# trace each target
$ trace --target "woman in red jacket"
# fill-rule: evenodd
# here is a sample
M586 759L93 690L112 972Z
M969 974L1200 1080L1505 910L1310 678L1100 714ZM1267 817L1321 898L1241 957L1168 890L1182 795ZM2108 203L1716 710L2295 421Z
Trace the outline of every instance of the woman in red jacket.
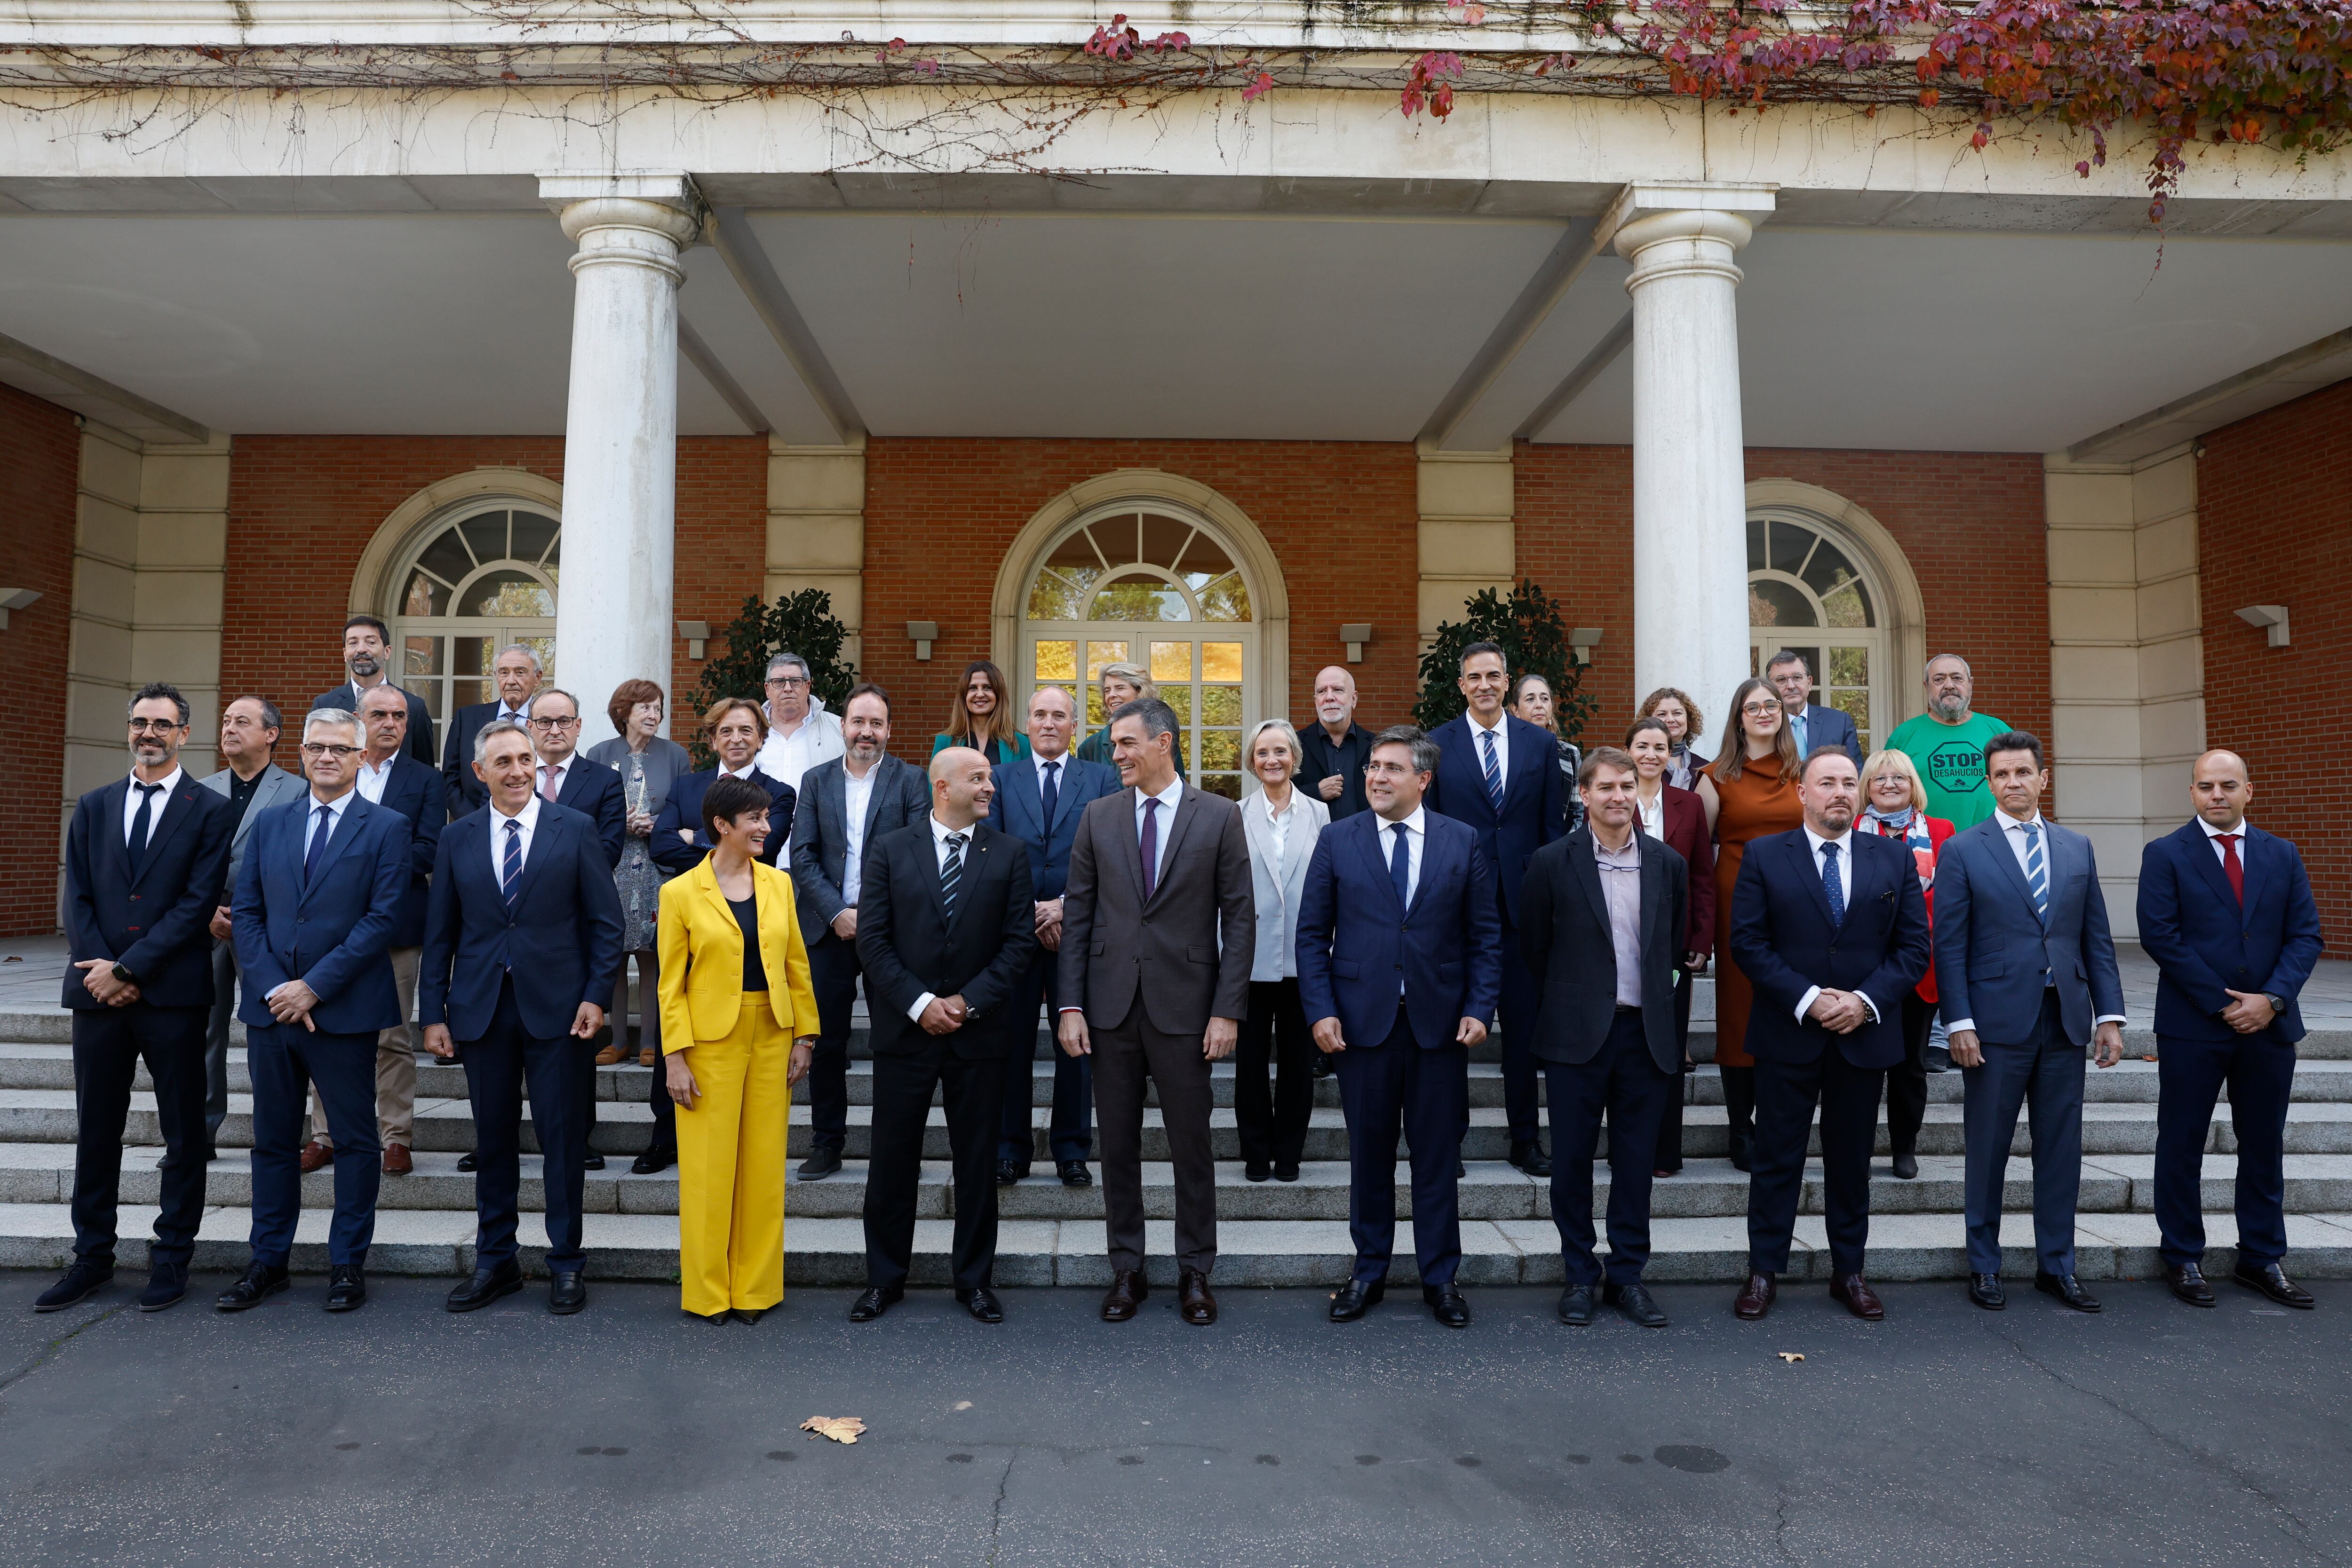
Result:
M1871 755L1864 763L1864 810L1854 830L1905 841L1913 853L1932 925L1935 858L1955 830L1953 822L1926 815L1927 795L1915 762L1903 751L1885 748ZM1912 993L1904 997L1902 1020L1906 1059L1888 1072L1886 1094L1893 1175L1906 1181L1918 1176L1916 1140L1924 1118L1927 1093L1924 1052L1937 1012L1936 974L1932 967Z
M1673 759L1673 737L1665 724L1654 716L1637 719L1626 732L1625 746L1637 769L1637 800L1643 832L1677 852L1687 865L1686 921L1683 959L1675 990L1677 1031L1683 1050L1683 1071L1686 1075L1696 1071L1687 1049L1693 979L1708 967L1716 929L1715 856L1702 800L1697 794L1665 782ZM1685 1086L1679 1080L1669 1095L1654 1160L1654 1176L1663 1177L1678 1174L1683 1165L1681 1144Z

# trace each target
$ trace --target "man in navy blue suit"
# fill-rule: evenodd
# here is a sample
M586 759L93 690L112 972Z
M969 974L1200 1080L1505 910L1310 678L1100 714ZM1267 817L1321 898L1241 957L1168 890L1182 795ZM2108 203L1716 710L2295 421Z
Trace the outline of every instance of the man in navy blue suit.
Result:
M712 781L720 777L752 778L770 790L772 833L760 858L773 865L788 846L796 798L793 788L757 767L756 759L767 732L767 719L761 705L747 698L730 697L715 703L703 717L719 764L714 768L683 775L675 781L648 841L655 860L666 874L676 875L694 868L712 848L701 823L700 804Z
M1445 1327L1466 1327L1469 1310L1455 1282L1461 1256L1455 1153L1467 1109L1467 1051L1486 1037L1501 987L1502 934L1491 867L1473 831L1428 809L1424 802L1439 764L1436 744L1416 728L1398 726L1376 737L1365 774L1368 810L1334 822L1318 837L1301 894L1297 946L1301 1005L1318 1049L1334 1059L1349 1134L1351 1173L1350 1228L1358 1260L1328 1310L1333 1322L1354 1321L1381 1299L1393 1246L1396 1145L1401 1128L1410 1146L1414 1243L1424 1299ZM1559 776L1548 752L1545 771Z
M1767 666L1766 678L1780 696L1801 759L1826 747L1843 749L1858 768L1863 759L1858 733L1853 718L1842 710L1811 703L1813 677L1804 654L1783 648L1773 654Z
M2154 1203L2169 1286L2179 1299L2200 1308L2216 1304L2201 1269L2206 1241L2200 1197L2202 1155L2219 1090L2226 1082L2237 1149L2235 1202L2238 1244L2231 1279L2287 1307L2310 1309L2315 1298L2284 1275L2284 1136L2299 1041L2305 1034L2297 998L2323 948L2323 933L2307 874L2295 845L2245 821L2253 794L2248 768L2235 753L2215 749L2192 765L2192 821L2145 847L2137 898L2140 943L2160 971L2154 1021L2158 1041L2159 1103Z
M1931 959L1926 905L1912 855L1898 841L1852 831L1859 797L1858 771L1841 750L1828 747L1805 758L1798 785L1803 826L1750 841L1734 890L1728 946L1755 989L1746 1042L1756 1061L1756 1120L1748 1208L1749 1278L1734 1303L1737 1316L1753 1322L1768 1314L1788 1262L1815 1110L1820 1110L1825 1222L1832 1257L1831 1294L1857 1317L1875 1322L1884 1306L1864 1276L1869 1218L1869 1170L1885 1071L1904 1057L1900 999L1924 975Z
M520 1124L526 1082L542 1160L551 1312L564 1316L584 1307L583 1232L583 1163L593 1050L620 961L624 922L611 871L592 818L544 798L529 735L512 723L494 722L477 732L477 770L490 803L451 825L441 841L433 881L419 990L427 1048L437 1057L463 1060L477 1132L478 1237L475 1275L447 1296L448 1312L470 1312L522 1289L517 1254Z
M317 1084L334 1140L334 1210L330 1230L329 1312L353 1311L365 1301L364 1269L380 1183L373 1071L380 1033L402 1020L387 946L410 876L408 823L399 813L364 800L354 786L362 737L353 714L315 709L304 723L300 751L310 789L301 800L268 810L253 826L233 904L232 925L245 988L238 1015L247 1026L253 1115L251 1260L242 1278L215 1304L227 1312L250 1309L289 1285L289 1261L300 1207L299 1152L307 1088Z
M424 698L397 687L393 679L393 655L386 623L374 615L361 613L348 617L343 634L343 658L350 678L343 685L320 695L311 703L311 710L334 709L356 713L366 692L387 685L402 697L409 720L404 741L404 750L429 768L435 764L433 720Z
M1071 848L1087 804L1120 789L1116 769L1072 756L1069 744L1076 721L1075 697L1063 687L1046 685L1034 694L1028 709L1032 756L999 763L990 823L1021 840L1028 850L1038 950L1015 997L1015 1009L1034 1026L1041 1008L1057 994L1058 957L1062 931L1062 904ZM1056 1050L1048 1142L1057 1175L1067 1186L1090 1186L1092 1078L1090 1055L1071 1056ZM1034 1148L1031 1112L1034 1041L1009 1057L996 1178L1000 1186L1012 1186L1028 1175Z
M499 696L495 701L461 706L450 716L441 766L449 809L456 816L481 809L488 798L472 768L475 740L481 728L494 720L525 723L530 701L543 678L538 653L527 643L515 643L497 650L490 674Z
M2074 1228L2081 1167L2085 1045L2093 1045L2102 1069L2120 1061L2125 1009L2116 958L2092 846L2087 839L2042 817L2038 805L2049 781L2038 737L2013 730L1990 738L1984 747L1988 782L1998 805L1993 816L1948 838L1936 858L1937 893L1933 936L1939 1008L1948 1023L1951 1057L1965 1073L1965 1202L1971 1301L1987 1310L2003 1310L2000 1233L2003 1187L2021 1103L2030 1107L2037 1288L2080 1312L2102 1310L2074 1273Z
M1472 828L1498 888L1501 931L1501 1052L1512 1164L1534 1176L1549 1176L1551 1167L1539 1142L1533 1031L1537 1008L1536 985L1518 941L1525 871L1537 850L1567 831L1566 799L1555 737L1549 731L1508 715L1504 705L1510 681L1504 651L1493 643L1477 643L1464 650L1457 682L1468 706L1465 714L1438 727L1430 737L1438 748L1438 763L1427 792L1427 809Z
M582 723L576 697L562 688L545 687L529 700L527 722L536 756L535 789L543 799L590 817L610 868L618 866L625 845L626 810L625 790L616 769L577 755Z
M188 734L188 705L175 687L159 683L145 686L128 706L131 775L80 797L68 831L65 920L71 946L61 1002L70 1010L79 1132L71 1210L76 1232L74 1260L58 1282L36 1300L36 1311L54 1312L85 1300L113 1278L122 1139L136 1070L143 1059L150 1072L166 1152L161 1167L162 1202L150 1250L151 1279L138 1303L143 1312L162 1311L181 1300L205 1199L206 1147L205 1036L214 984L207 927L220 897L236 818L225 797L198 786L177 759Z

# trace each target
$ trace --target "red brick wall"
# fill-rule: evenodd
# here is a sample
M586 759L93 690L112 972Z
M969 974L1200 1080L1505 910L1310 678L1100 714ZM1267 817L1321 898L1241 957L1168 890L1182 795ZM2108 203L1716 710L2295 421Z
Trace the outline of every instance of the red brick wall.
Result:
M238 436L231 466L222 681L225 701L252 691L268 696L290 715L342 678L339 650L353 574L375 529L401 502L434 481L484 465L520 468L561 482L562 437ZM746 593L759 593L763 581L766 519L766 442L753 438L688 438L679 442L675 591L676 617L727 622ZM672 691L689 693L701 668L677 643ZM584 704L598 705L607 694L582 694ZM684 738L686 725L674 717L673 733Z
M2295 841L2305 862L2329 936L2339 947L2352 924L2352 788L2346 783L2342 759L2352 751L2352 718L2335 695L2352 664L2352 381L2347 381L2207 435L2199 466L2199 520L2208 744L2238 751L2248 761L2257 794L2252 815L2265 829ZM2264 631L2239 620L2235 609L2254 603L2284 603L2290 612L2290 646L2270 649Z
M37 590L44 597L27 609L10 612L8 628L0 633L0 656L9 670L10 722L0 727L0 776L11 783L0 796L0 936L38 934L58 930L59 806L63 787L62 774L80 435L77 418L69 411L0 384L0 532L7 539L6 586Z
M1418 501L1415 455L1409 444L874 439L867 447L864 673L893 693L894 749L911 758L927 755L931 736L943 727L962 664L990 655L992 595L1013 538L1045 503L1076 483L1119 468L1155 468L1207 485L1235 504L1257 524L1283 565L1290 605L1289 717L1306 720L1315 671L1344 658L1337 630L1344 622L1371 622L1377 633L1354 671L1360 689L1359 718L1372 728L1409 717L1417 670ZM918 663L902 630L908 620L937 621L943 633L929 663Z

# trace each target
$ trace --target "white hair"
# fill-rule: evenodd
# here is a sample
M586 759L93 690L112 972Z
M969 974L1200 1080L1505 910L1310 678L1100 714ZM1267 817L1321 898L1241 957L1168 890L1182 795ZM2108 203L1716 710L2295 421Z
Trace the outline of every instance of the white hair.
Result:
M528 644L519 642L509 643L499 649L494 658L494 662L510 653L520 653L529 658L535 673L542 673L543 669L540 657L534 649Z
M304 719L303 733L305 740L312 729L322 727L350 728L356 738L362 727L357 716L352 710L337 707L320 707L310 711Z

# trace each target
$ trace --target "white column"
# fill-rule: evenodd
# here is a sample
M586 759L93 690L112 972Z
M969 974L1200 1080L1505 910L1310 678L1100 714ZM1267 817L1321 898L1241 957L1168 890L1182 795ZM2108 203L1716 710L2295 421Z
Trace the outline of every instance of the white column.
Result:
M614 734L604 711L614 687L630 677L655 680L670 701L677 419L677 287L684 275L679 254L699 231L701 204L690 180L676 175L543 177L540 189L578 248L569 264L576 282L564 457L562 566L556 644L556 682L580 698L585 746Z
M1749 663L1742 422L1735 291L1742 274L1732 259L1775 203L1769 186L1650 184L1628 186L1604 221L1618 252L1633 265L1626 286L1633 300L1634 662L1636 696L1664 685L1688 689L1706 714L1711 738L1727 732L1725 707Z

